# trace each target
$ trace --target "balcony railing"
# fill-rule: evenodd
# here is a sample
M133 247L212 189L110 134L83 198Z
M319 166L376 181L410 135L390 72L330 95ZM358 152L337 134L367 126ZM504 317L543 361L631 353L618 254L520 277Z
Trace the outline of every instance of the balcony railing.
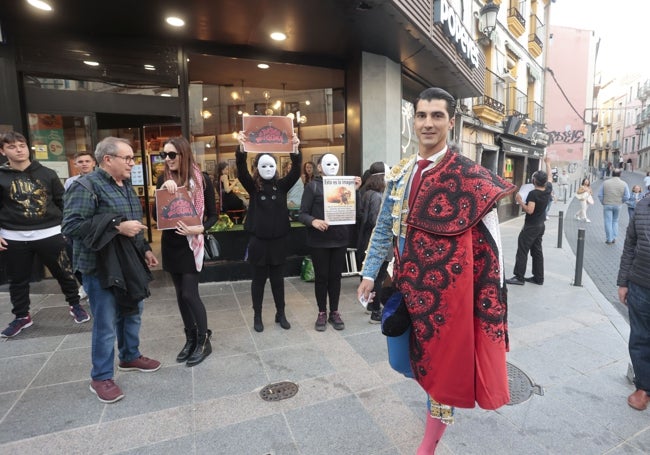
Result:
M543 47L543 39L545 32L545 27L541 20L535 15L531 15L531 28L529 36L528 45L529 51L534 57L538 57L542 53Z
M532 120L533 120L538 123L543 124L544 122L544 107L536 102L532 101L529 104L529 114L532 115Z
M514 7L508 8L508 16L507 21L509 30L517 37L520 37L525 31L526 20L520 12L518 8Z
M508 111L507 110L507 115L521 116L526 117L527 115L527 108L528 98L526 94L514 87L510 87L507 91L507 96L506 103Z

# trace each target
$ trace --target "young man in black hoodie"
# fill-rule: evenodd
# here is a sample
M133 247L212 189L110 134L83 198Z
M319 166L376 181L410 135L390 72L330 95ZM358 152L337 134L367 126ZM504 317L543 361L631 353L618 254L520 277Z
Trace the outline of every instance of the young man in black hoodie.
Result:
M70 314L78 324L88 321L90 317L81 305L76 281L65 248L65 241L61 233L64 188L55 172L30 159L30 151L25 138L21 133L11 132L0 136L0 152L7 158L7 162L0 166L0 250L3 254L4 263L12 266L6 268L11 302L15 318L0 335L6 338L12 337L33 324L30 314L29 284L32 271L34 256L37 256L57 280L69 306Z

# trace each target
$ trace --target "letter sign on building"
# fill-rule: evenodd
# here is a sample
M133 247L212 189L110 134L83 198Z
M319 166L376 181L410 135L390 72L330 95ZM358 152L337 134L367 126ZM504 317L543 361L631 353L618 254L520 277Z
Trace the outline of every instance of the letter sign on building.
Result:
M437 24L442 24L444 32L450 39L471 68L477 67L479 49L468 31L464 26L460 17L446 0L434 0L433 22Z

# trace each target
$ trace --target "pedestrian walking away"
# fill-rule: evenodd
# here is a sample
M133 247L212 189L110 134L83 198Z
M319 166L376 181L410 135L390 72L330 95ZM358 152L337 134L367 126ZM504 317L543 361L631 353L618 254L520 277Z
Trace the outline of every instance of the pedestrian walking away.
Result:
M9 132L0 136L0 152L7 158L7 162L0 166L0 248L5 264L10 265L5 268L9 285L9 294L15 319L0 333L3 338L11 338L33 325L30 313L30 283L34 261L36 257L46 266L58 283L68 305L68 310L75 323L83 323L90 320L90 316L81 305L77 282L74 275L66 249L66 242L61 232L64 188L56 172L30 159L30 151L25 137L17 132Z
M175 194L179 187L185 187L190 193L193 206L202 224L189 227L184 221L178 221L175 228L163 230L161 238L161 247L163 270L170 273L176 294L179 309L184 326L185 344L176 357L177 362L184 362L191 367L199 364L212 352L211 339L212 332L208 329L207 312L199 294L199 274L203 267L204 251L204 232L217 222L218 216L216 207L214 187L209 177L202 173L194 158L190 144L183 136L167 139L160 156L164 161L164 170L157 180L157 188Z
M402 309L399 318L410 320L411 335L393 357L391 346L404 335L388 338L390 365L408 365L397 370L415 379L428 395L428 410L423 438L417 451L419 455L434 453L447 425L453 421L454 407L471 408L477 404L483 409L498 409L510 400L506 367L507 335L507 307L496 202L517 189L513 185L467 158L450 150L447 144L448 133L454 129L456 99L440 87L423 90L415 102L414 130L418 139L418 153L407 158L391 168L378 217L367 252L357 293L358 299L368 299L374 290L374 282L390 249L394 251L393 283L398 291L389 298L384 307L384 317L388 320L387 308L397 301ZM447 185L452 180L459 185ZM482 261L470 261L480 256ZM384 322L382 331L389 329Z
M612 170L612 178L606 180L601 186L598 193L598 197L603 207L604 226L606 235L605 243L609 245L614 244L618 235L619 214L621 205L627 201L630 197L630 192L627 184L620 178L621 174L621 169L616 168Z
M290 225L288 205L288 193L299 180L302 160L298 137L294 134L292 139L294 152L290 154L291 169L287 175L281 178L278 177L276 160L269 154L265 153L256 155L254 162L255 170L252 177L248 170L246 147L247 138L244 132L239 132L239 146L236 152L236 163L241 183L250 196L248 213L243 227L250 235L247 251L247 258L252 270L251 292L254 314L253 327L256 332L262 332L264 328L262 314L264 290L267 279L269 279L276 309L275 320L283 329L288 330L291 326L286 317L285 304L284 271L286 261L288 238L290 231Z
M144 238L143 232L148 227L142 223L142 207L131 183L131 172L136 163L133 149L126 139L107 137L98 143L94 154L99 166L96 171L76 180L65 194L62 232L73 239L73 269L82 273L84 286L88 294L93 317L91 356L92 364L90 389L103 403L113 403L122 399L125 395L114 381L115 342L117 338L119 362L118 369L124 371L155 372L161 368L160 362L143 356L139 350L139 335L145 298L150 295L148 283L153 278L149 268L158 266L158 260Z

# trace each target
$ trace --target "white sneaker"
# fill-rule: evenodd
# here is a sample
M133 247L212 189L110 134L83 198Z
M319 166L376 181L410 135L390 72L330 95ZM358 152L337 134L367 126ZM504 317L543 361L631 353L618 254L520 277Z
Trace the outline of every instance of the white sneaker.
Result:
M80 286L78 292L81 301L88 298L87 294L84 289L83 286Z
M586 222L589 223L592 221L589 219L585 219Z

